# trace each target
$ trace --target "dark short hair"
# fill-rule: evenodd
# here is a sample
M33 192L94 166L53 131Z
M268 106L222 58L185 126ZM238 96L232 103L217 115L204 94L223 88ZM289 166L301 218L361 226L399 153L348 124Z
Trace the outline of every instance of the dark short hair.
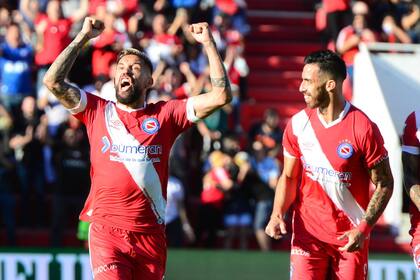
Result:
M330 75L333 79L338 80L344 81L347 75L347 72L345 63L338 54L330 50L322 50L313 52L306 56L304 60L304 64L317 64L320 70L321 71Z
M152 72L153 74L153 66L151 61L147 54L137 49L133 48L128 48L119 52L117 59L117 65L121 58L127 55L135 55L139 57L145 65L149 68L151 74Z

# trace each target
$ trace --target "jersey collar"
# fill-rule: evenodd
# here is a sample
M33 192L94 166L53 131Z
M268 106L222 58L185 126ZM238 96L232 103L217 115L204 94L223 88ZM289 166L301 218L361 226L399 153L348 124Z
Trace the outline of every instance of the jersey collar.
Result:
M322 125L326 128L332 127L342 121L343 119L347 114L350 109L350 104L347 100L345 103L345 105L343 110L339 115L339 117L335 120L329 123L327 123L321 115L319 111L319 109L317 109L317 114L320 121Z

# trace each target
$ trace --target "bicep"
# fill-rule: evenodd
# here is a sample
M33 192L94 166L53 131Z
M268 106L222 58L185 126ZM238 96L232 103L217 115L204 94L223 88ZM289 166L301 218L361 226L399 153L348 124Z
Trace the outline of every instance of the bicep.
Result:
M190 97L192 100L194 105L194 109L196 117L200 119L204 119L218 109L222 107L223 107L224 103L221 102L221 97L210 92L206 93L205 93Z
M79 88L70 84L66 82L63 82L54 87L50 88L50 90L56 97L64 107L68 109L72 109L78 105L80 101L81 97L81 93Z

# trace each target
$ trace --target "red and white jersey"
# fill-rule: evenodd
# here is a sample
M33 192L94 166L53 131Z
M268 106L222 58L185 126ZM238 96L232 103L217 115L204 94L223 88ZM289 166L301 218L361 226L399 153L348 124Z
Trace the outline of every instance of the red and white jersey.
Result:
M164 229L166 200L166 189L168 178L168 160L171 147L177 136L192 125L195 120L193 109L192 100L173 100L148 105L144 108L132 111L128 111L115 103L81 91L81 101L78 107L72 110L73 114L85 124L90 142L91 172L92 183L90 193L80 216L82 220L93 221L127 230L151 233Z
M420 111L415 111L408 116L406 120L402 138L402 151L410 154L420 156ZM411 227L410 234L414 234L415 230L420 234L420 213L410 200L410 207L409 209L411 217ZM420 174L420 170L418 170L418 174Z
M367 170L387 158L387 154L382 137L376 125L361 111L349 103L346 103L345 108L337 120L327 124L319 113L318 109L305 109L294 115L287 125L283 138L284 156L299 158L302 165L302 176L300 185L297 192L294 217L294 234L298 234L301 230L307 231L320 240L327 243L341 245L348 241L338 241L337 237L359 224L364 214L370 198L369 194L370 178Z

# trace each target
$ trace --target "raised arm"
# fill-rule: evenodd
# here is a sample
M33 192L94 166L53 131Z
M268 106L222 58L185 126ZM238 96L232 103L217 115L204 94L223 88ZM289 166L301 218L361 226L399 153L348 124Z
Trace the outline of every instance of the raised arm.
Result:
M232 98L229 81L222 61L218 52L213 38L207 23L198 23L196 24L192 24L189 29L192 35L196 41L202 44L209 60L210 76L212 88L209 92L196 96L192 97L194 106L195 113L198 118L204 118L206 117L216 110L231 102Z
M270 220L265 230L266 234L273 238L278 239L283 235L287 233L286 225L284 220L284 216L296 198L296 194L297 188L301 172L300 163L297 158L288 157L284 156L284 167L283 172L277 184L274 201L273 210L271 215Z
M46 73L43 80L44 85L50 90L65 107L70 109L75 107L80 102L80 91L77 87L73 86L65 81L66 77L74 63L82 48L90 39L99 35L103 30L103 22L87 17L84 21L82 29L75 38L61 53L50 67Z
M420 166L420 155L411 154L406 152L402 152L402 156L404 175L404 187L411 200L420 212L420 175L418 171Z

